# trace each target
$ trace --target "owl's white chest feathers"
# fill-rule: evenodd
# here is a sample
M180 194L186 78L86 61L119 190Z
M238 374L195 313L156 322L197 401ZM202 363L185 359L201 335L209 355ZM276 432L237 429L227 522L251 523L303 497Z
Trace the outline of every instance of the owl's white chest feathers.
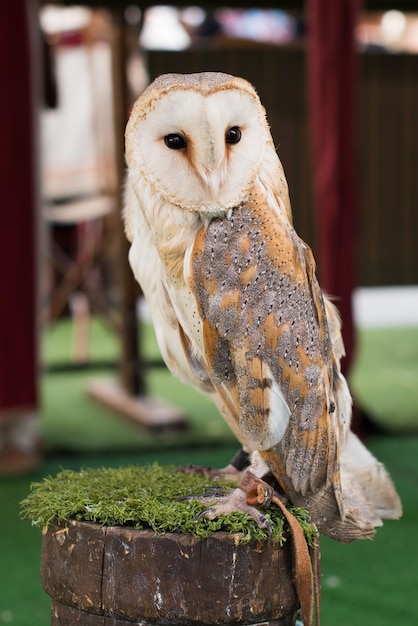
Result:
M145 296L163 358L174 375L185 381L204 388L208 385L204 372L199 371L199 362L203 361L202 324L195 296L187 286L188 262L197 232L202 225L199 215L183 210L162 200L151 193L148 182L131 180L127 183L125 212L129 214L130 229L128 234L132 244L129 254L129 262ZM197 361L193 372L190 366L190 359ZM142 209L138 211L138 203Z

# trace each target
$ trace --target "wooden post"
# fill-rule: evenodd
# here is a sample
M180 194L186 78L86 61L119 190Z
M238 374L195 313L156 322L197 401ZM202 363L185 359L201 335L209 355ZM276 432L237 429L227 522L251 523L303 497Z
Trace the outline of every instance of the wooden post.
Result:
M45 530L43 535L41 572L44 589L52 598L51 626L132 626L165 625L204 626L217 624L291 626L299 606L292 575L292 550L290 541L282 545L268 541L239 543L239 535L219 532L203 540L185 533L156 535L151 531L120 527L106 527L84 522L69 521L61 526Z
M109 217L113 222L112 226L114 230L118 248L117 260L118 266L118 279L120 286L120 305L121 321L120 325L121 347L120 382L106 379L91 381L86 389L93 399L137 424L153 430L161 430L165 428L182 429L187 428L187 421L182 411L158 399L147 396L144 359L142 355L141 336L138 327L136 305L140 291L128 262L129 245L123 229L122 219L123 193L125 174L124 139L125 126L127 121L129 108L126 75L126 27L124 17L124 7L112 7L112 75L114 95L113 103L114 111L115 144L117 185L118 189L117 200L119 210Z
M122 219L123 193L125 174L124 135L129 109L126 79L126 33L123 7L115 7L112 11L112 78L114 94L113 104L114 110L116 165L119 210L115 217L115 228L119 241L119 263L120 267L122 328L121 336L122 342L121 376L123 388L130 394L135 396L145 394L145 386L144 365L141 356L140 336L138 330L136 305L139 289L128 263L129 246L123 231Z

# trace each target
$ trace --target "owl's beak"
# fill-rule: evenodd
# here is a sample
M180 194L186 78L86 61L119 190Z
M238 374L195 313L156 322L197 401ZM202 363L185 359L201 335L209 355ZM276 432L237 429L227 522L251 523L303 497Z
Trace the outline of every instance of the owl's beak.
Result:
M195 172L199 178L207 196L213 201L217 201L223 184L225 179L225 149L222 140L218 137L212 137L209 128L206 135L202 141L195 146L192 155L191 163Z
M223 182L223 178L220 172L220 168L209 173L206 179L206 184L211 200L216 201L219 197L221 187Z
M212 143L211 148L206 156L205 163L200 173L199 173L202 181L208 192L212 200L217 200L223 183L225 178L225 166L224 168L225 155L224 151L217 150Z

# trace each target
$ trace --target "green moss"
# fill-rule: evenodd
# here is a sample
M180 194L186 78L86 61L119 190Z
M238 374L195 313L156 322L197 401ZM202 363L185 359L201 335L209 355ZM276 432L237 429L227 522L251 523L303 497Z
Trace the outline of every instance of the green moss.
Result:
M23 518L32 520L34 526L49 526L70 519L89 521L108 526L129 526L139 529L153 529L156 533L173 532L190 533L200 537L205 537L219 530L241 533L243 541L268 539L268 533L258 528L253 519L244 513L236 512L212 521L203 518L196 522L196 516L208 506L212 500L204 503L193 500L176 500L182 496L196 496L217 488L226 490L235 484L209 480L197 472L188 473L176 470L175 466L161 466L154 464L146 467L133 466L111 469L84 469L78 472L67 470L62 471L54 477L48 476L41 482L32 484L30 495L21 502ZM271 507L264 513L271 523L273 540L282 543L288 534L287 523L278 507ZM309 542L314 541L314 533L309 523L307 512L302 509L290 509L300 521Z

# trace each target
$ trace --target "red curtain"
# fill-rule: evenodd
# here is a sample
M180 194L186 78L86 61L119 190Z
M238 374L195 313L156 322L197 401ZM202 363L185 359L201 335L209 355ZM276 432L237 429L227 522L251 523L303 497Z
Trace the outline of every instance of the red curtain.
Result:
M307 60L308 82L308 106L310 121L314 202L316 231L315 242L315 254L321 287L328 295L333 296L342 316L344 341L347 355L343 362L343 371L347 372L354 354L355 340L352 311L352 294L356 281L356 235L358 208L356 167L357 107L357 72L358 56L355 49L354 34L362 0L306 0L308 27L308 49Z
M0 242L0 418L19 412L36 409L38 403L36 317L36 180L34 162L34 106L31 79L30 61L32 53L28 9L31 0L14 0L0 3L0 77L1 81L0 118L0 207L1 214Z

